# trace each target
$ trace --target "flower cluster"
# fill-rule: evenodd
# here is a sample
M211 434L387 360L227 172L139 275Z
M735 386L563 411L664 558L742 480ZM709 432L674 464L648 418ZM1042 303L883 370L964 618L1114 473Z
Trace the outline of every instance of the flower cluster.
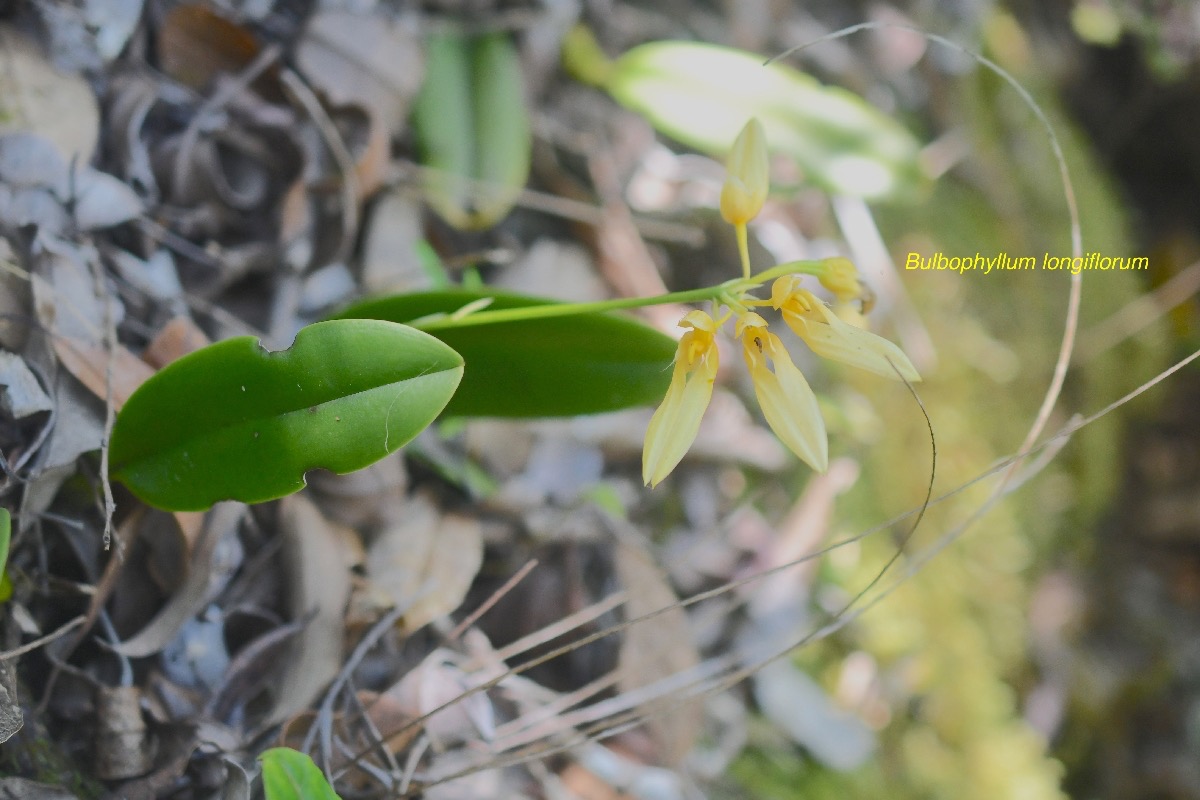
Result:
M693 443L713 391L719 364L717 333L729 319L735 318L735 329L763 416L781 441L799 458L822 473L828 466L827 434L814 393L777 335L768 330L768 322L752 308L769 306L779 313L786 325L818 355L858 367L887 378L920 381L919 374L898 346L853 324L862 320L856 301L866 306L866 294L853 263L842 257L780 265L751 278L745 225L760 212L768 192L768 157L764 132L759 121L751 119L736 139L727 162L728 177L721 193L720 207L723 218L736 228L744 278L726 284L729 288L713 304L712 313L691 310L679 324L687 329L680 340L666 397L650 420L643 452L643 480L653 487L672 471ZM835 299L833 308L803 286L801 274L813 275ZM758 299L750 293L774 277L769 299Z

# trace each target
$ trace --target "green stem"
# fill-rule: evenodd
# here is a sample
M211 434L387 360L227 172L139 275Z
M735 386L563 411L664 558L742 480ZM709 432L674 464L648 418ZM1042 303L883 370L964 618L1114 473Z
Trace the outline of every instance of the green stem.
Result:
M748 247L748 233L746 223L737 223L735 227L738 248L742 266L743 278L748 280L751 276L751 268Z
M496 310L483 310L458 318L448 315L414 321L410 325L426 332L479 325L597 313L669 303L692 303L713 299L728 290L729 283L712 287L639 298L626 298L586 303L557 303Z
M753 280L757 283L765 283L782 276L794 274L805 274L819 277L826 273L827 269L826 265L827 259L801 260L777 265L754 276Z
M457 318L451 314L435 315L410 322L411 326L427 332L489 324L599 313L670 303L695 303L713 299L728 305L730 299L735 300L751 289L783 275L796 274L822 275L826 269L824 260L791 262L773 267L752 277L733 279L717 286L637 298L624 298L586 303L553 303L515 308L476 311Z

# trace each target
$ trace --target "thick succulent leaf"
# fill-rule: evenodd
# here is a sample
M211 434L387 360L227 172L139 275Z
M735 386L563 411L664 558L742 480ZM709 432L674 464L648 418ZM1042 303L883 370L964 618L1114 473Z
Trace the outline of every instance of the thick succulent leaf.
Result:
M762 56L735 49L702 43L666 41L640 45L613 62L606 86L619 102L645 115L661 131L684 144L721 158L749 117L757 117L763 124L770 150L793 158L809 181L831 192L875 199L909 194L922 180L917 160L919 145L905 128L848 90L824 86L811 77L783 64L764 65Z
M428 42L425 80L414 107L413 125L423 164L428 170L426 186L429 203L450 224L461 229L482 229L494 225L509 212L528 178L532 142L530 120L524 100L524 84L517 51L505 33L492 33L470 36L448 31L433 35Z
M289 351L268 352L251 336L219 342L173 362L143 384L124 405L114 425L110 453L111 474L147 503L169 510L200 510L227 499L251 503L275 499L303 488L305 471L319 467L341 474L365 467L410 441L441 412L462 378L462 358L439 340L406 326L373 320L345 320L313 324L301 330Z
M262 773L264 794L267 800L340 800L320 770L308 755L289 748L280 747L267 750L260 757L263 767Z
M445 410L448 415L510 417L545 417L587 414L660 403L666 391L676 344L671 338L629 318L612 314L591 314L433 330L433 334L462 355L467 365L463 382ZM490 310L548 304L556 301L479 291L456 290L400 295L361 302L338 314L342 318L358 317L411 323L429 315L454 312L481 298L491 298Z

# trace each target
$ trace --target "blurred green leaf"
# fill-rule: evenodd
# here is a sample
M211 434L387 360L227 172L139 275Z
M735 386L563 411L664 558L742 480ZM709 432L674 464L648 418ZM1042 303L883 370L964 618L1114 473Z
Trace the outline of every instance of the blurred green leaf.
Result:
M322 773L309 756L293 749L280 747L267 750L260 756L263 766L263 784L266 800L341 800L331 787Z
M513 417L563 416L595 413L660 402L665 394L676 345L672 339L632 319L611 314L589 314L437 330L432 333L463 356L467 366L461 386L446 408L447 415ZM410 322L436 313L451 313L480 298L494 298L487 311L547 304L555 301L483 291L457 290L400 295L361 302L339 313L340 318L363 318Z
M912 192L923 180L918 164L918 143L904 127L847 90L824 86L809 76L779 63L764 67L762 56L730 48L701 43L668 41L640 45L612 62L605 86L620 103L645 115L658 129L688 146L721 158L749 117L756 116L763 123L771 151L791 157L803 170L809 181L832 193L875 199L900 197Z
M226 498L251 503L275 499L303 488L305 471L320 467L340 474L363 468L410 441L440 413L462 377L462 358L435 338L405 326L371 320L345 320L313 324L301 330L290 350L272 353L260 347L252 336L218 342L168 365L139 388L123 407L115 423L110 448L111 474L147 503L169 510L202 510Z
M508 213L528 179L532 139L518 54L505 33L490 33L474 36L444 31L431 37L427 47L426 77L414 108L413 124L423 165L430 170L426 183L430 205L450 224L461 229L483 229L495 224Z

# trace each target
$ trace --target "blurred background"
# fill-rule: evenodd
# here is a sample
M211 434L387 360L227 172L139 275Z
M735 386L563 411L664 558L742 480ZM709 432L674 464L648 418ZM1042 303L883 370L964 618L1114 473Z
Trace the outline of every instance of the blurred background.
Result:
M269 743L299 744L315 717L344 749L379 758L338 785L345 798L397 796L396 761L442 776L466 764L474 773L422 797L686 798L1200 800L1200 373L1191 365L1063 438L1050 436L1114 403L1200 347L1200 3L1087 0L907 3L758 0L223 0L211 2L14 0L0 5L4 132L33 130L111 181L81 232L74 202L53 198L27 139L0 158L0 188L38 190L38 204L0 203L6 259L50 280L31 297L18 268L2 275L0 344L74 382L22 416L3 406L0 447L8 456L0 496L18 512L4 631L14 645L86 612L105 574L105 635L23 654L17 667L26 728L0 751L0 769L93 796L213 797ZM903 346L924 378L916 390L814 359L794 336L786 340L817 393L830 433L832 466L821 476L796 463L764 426L732 346L694 450L657 490L642 487L639 459L649 408L566 420L442 420L399 455L354 476L315 475L299 497L208 516L223 547L193 550L202 523L148 511L118 489L118 531L130 541L129 562L109 572L98 477L105 385L64 354L16 342L17 321L50 330L63 297L103 319L89 276L121 303L118 334L132 361L247 332L284 347L299 328L362 296L462 284L582 301L708 286L738 275L737 242L717 212L725 147L758 101L776 118L771 200L749 231L755 269L803 257L852 256L874 296L870 328ZM502 39L516 88L472 123L467 149L504 141L497 202L447 198L428 177L438 142L463 134L461 121L433 121L458 90L452 79L420 109L439 34ZM474 700L442 749L352 726L382 696L397 704L389 724L432 708L407 677L433 662L439 699L455 696L481 673L565 641L555 624L571 614L585 634L713 589L715 596L580 648ZM1043 121L1053 130L1070 175L1085 256L1148 259L1145 271L1085 271L1068 374L1032 457L1008 473L1047 396L1069 320L1070 273L905 270L910 258L1070 256L1071 220L1060 167ZM524 767L496 766L504 736L547 748L633 705L651 713L634 728ZM92 693L117 684L135 694L133 766L92 755L95 732L122 725ZM662 40L714 44L746 51L736 64L710 51L662 78L634 48ZM413 601L430 580L434 596L349 662L351 650L395 605ZM703 696L661 683L670 708L644 706L646 685L686 672ZM79 271L56 273L30 256L35 230ZM123 661L93 638L125 641L150 630L157 646ZM48 415L79 421L74 438L47 457ZM656 307L640 318L675 335L683 309ZM319 716L307 710L348 662L347 675ZM783 55L786 80L740 70ZM321 625L283 629L305 615L295 597L317 604ZM183 586L190 563L213 573L212 584ZM545 711L534 734L506 722ZM281 672L308 693L280 698ZM157 628L150 621L164 608L185 609Z

